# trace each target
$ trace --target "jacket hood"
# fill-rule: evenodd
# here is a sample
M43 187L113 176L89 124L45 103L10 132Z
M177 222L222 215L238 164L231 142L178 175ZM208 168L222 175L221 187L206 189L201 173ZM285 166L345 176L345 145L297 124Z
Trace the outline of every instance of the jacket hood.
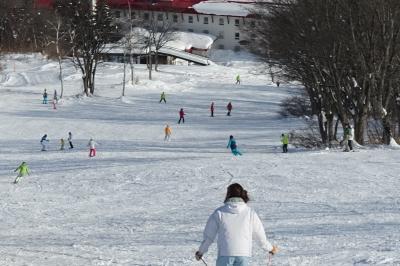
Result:
M224 211L230 213L239 213L245 209L246 209L247 205L245 202L228 202L230 201L226 202L223 208Z

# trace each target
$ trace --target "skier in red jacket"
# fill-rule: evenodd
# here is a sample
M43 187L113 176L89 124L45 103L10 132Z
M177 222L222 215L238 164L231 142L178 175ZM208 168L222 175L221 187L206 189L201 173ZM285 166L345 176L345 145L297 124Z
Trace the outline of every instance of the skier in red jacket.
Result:
M227 111L228 109L227 116L229 116L231 115L232 107L233 109L231 102L229 102L227 106Z
M185 122L184 118L185 114L183 108L181 108L179 112L179 116L180 116L178 123L179 125L182 120L183 124Z

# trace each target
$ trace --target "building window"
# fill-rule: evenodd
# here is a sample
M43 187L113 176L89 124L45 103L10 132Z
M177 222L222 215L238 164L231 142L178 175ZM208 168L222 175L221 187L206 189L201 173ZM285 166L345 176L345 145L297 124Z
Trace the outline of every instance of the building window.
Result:
M239 40L240 38L240 34L239 33L235 33L235 40Z
M120 11L116 11L115 13L115 17L118 18L122 17L121 16L121 12Z
M173 22L177 23L178 21L178 15L174 14L176 15L173 15Z
M134 11L132 11L131 14L131 19L135 19L136 17L136 15Z
M150 16L149 17L149 13L144 13L143 17L145 21L146 20L149 20Z
M219 40L220 39L224 39L224 32L222 31L220 31L218 35Z
M208 30L204 30L203 33L208 34L210 32Z
M161 13L162 14L158 14L157 17L158 21L163 21L163 14Z
M188 32L194 32L193 29L188 29Z
M204 17L203 23L206 24L210 23L209 22L209 21L208 17Z
M239 52L241 48L239 47L241 46L235 46L234 49L235 52Z
M219 18L219 25L224 25L224 19L223 18Z
M240 24L240 20L239 19L235 19L235 26L239 26Z
M188 18L188 22L191 23L193 23L193 16L189 16Z
M218 45L218 49L224 49L224 45L223 44L219 44L221 45Z

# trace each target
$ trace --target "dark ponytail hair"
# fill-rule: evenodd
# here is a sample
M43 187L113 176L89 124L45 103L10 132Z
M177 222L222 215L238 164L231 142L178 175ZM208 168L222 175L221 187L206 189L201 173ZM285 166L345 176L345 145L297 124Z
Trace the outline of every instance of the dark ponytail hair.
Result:
M249 199L247 192L240 184L236 183L235 183L228 186L227 191L226 197L224 202L227 202L228 199L233 197L237 197L242 198L245 203L246 203L250 200Z

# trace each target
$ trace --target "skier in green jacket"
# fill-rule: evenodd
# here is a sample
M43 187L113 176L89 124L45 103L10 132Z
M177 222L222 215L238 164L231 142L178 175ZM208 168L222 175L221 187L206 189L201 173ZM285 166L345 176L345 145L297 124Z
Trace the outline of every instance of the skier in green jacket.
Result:
M288 134L286 134L282 133L281 137L281 141L283 145L282 147L283 149L283 153L287 153L288 151L289 138Z
M165 104L166 102L166 97L165 92L161 92L163 93L161 94L159 103L161 103L163 100Z
M29 168L27 164L25 163L27 162L22 162L21 165L18 166L14 171L14 172L19 171L18 175L15 180L14 183L16 184L18 183L20 178L24 176L29 175Z

